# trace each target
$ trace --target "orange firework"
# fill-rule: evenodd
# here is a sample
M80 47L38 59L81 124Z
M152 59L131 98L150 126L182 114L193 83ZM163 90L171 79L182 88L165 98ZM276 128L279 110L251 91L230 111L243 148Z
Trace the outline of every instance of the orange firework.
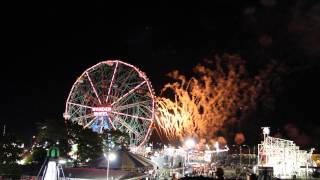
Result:
M210 62L211 68L200 64L195 67L194 71L197 77L193 77L188 80L187 77L181 74L177 70L167 74L177 82L166 84L162 90L162 92L172 91L174 94L174 98L160 97L157 98L158 113L156 118L158 126L165 135L171 141L177 141L190 136L198 138L203 138L208 140L216 137L216 132L221 129L225 123L234 119L239 119L238 114L239 110L242 115L255 106L257 98L261 93L265 85L264 81L273 67L268 67L267 71L263 71L258 75L253 78L249 78L243 61L239 56L225 55L221 58L215 57L214 62Z

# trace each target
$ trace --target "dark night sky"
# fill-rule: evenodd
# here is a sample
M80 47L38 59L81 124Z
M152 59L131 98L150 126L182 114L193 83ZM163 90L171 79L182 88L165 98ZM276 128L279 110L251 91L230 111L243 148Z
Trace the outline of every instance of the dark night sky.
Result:
M176 68L188 75L194 65L200 62L205 58L217 53L237 53L247 60L249 69L254 70L267 63L271 59L288 64L290 74L285 77L282 84L283 92L277 97L274 105L275 110L262 119L272 123L273 131L278 130L285 134L285 125L292 124L299 129L299 133L305 135L315 143L320 131L318 112L319 93L320 29L320 4L316 1L263 0L259 1L231 1L215 1L210 4L189 4L184 7L180 5L158 4L134 7L127 3L128 7L111 5L100 1L87 4L78 2L73 4L59 4L55 2L19 4L8 5L2 17L2 28L1 39L3 53L1 53L1 92L2 96L0 125L6 123L9 131L16 132L29 138L34 132L36 122L48 118L62 118L65 100L74 81L84 70L102 60L111 59L122 59L137 66L147 73L157 93L167 79L163 76ZM260 41L264 37L269 38L270 42L265 45ZM259 128L256 133L260 132Z

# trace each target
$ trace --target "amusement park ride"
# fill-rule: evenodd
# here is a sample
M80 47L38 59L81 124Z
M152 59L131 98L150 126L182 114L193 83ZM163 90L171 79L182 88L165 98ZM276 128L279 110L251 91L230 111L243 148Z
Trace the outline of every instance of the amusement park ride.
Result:
M146 142L150 135L154 120L155 112L155 104L154 91L149 80L145 74L136 67L130 64L117 60L107 60L99 63L85 70L77 79L73 85L69 94L65 107L65 111L63 115L65 119L79 124L86 128L90 128L94 131L100 133L107 129L116 129L122 132L129 134L131 147L138 147L142 145Z
M258 168L273 168L273 176L280 178L293 178L293 176L300 177L304 176L308 176L309 171L308 167L313 166L311 158L314 148L309 153L305 150L300 150L299 147L293 141L269 136L270 132L269 127L262 127L263 131L264 139L258 146Z
M61 177L65 177L63 169L60 162L59 161L59 154L60 156L59 149L56 147L51 147L47 152L47 157L40 170L38 174L36 179L47 180L57 180L60 178L60 174L63 176ZM41 178L39 178L41 174L42 174Z

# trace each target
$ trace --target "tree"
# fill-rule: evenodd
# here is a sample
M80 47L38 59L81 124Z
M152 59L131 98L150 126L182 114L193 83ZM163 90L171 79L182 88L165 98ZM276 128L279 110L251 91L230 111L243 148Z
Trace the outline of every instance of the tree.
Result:
M41 163L45 161L47 155L47 151L44 147L36 145L32 148L32 152L31 155L27 158L27 162L25 163L30 164L30 163L33 164L33 163L37 164Z
M23 143L19 140L13 135L7 134L9 135L1 136L0 139L0 176L6 176L10 177L14 179L19 179L19 177L21 173L19 169L19 167L17 163L21 159L21 155L23 152Z
M46 151L53 145L59 148L62 157L68 157L68 152L69 152L71 148L69 144L68 143L68 138L67 129L66 125L63 120L59 119L47 119L42 122L38 123L37 126L38 131L36 137L35 143L32 146L32 153L30 158L28 158L30 162L28 163L42 163L45 159L47 154Z
M69 121L66 122L66 123L68 135L68 141L70 145L75 145L77 148L76 152L77 158L75 164L79 163L86 164L90 163L90 161L94 160L99 157L103 154L103 140L101 136L97 133L92 131L91 129L85 128L82 126L76 123Z
M67 127L65 123L62 119L48 119L40 123L38 123L38 132L39 132L37 137L38 142L44 146L45 148L50 147L54 145L59 148L61 155L62 156L67 157L67 153L69 152L71 147L69 146L68 142L68 138Z
M78 149L79 161L83 163L89 163L89 162L98 158L103 154L103 145L102 138L95 132L94 132L90 129L81 129L81 130L77 136L78 136L77 141L76 139L75 143L78 144Z
M47 155L47 150L53 146L58 147L61 157L71 158L70 154L71 150L73 153L72 146L77 147L75 152L77 157L75 164L80 163L85 164L98 157L102 155L103 151L103 144L102 137L98 134L94 132L90 129L84 129L82 126L70 121L57 120L53 119L48 119L38 124L38 131L35 142L32 146L32 150L31 156L27 159L32 163L42 163L45 159Z

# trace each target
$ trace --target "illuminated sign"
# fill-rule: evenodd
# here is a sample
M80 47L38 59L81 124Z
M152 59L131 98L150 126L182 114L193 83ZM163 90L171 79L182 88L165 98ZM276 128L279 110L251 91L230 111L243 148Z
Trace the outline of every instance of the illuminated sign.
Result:
M108 116L108 112L112 111L111 110L111 106L108 106L104 107L93 107L92 109L94 117L95 116Z

